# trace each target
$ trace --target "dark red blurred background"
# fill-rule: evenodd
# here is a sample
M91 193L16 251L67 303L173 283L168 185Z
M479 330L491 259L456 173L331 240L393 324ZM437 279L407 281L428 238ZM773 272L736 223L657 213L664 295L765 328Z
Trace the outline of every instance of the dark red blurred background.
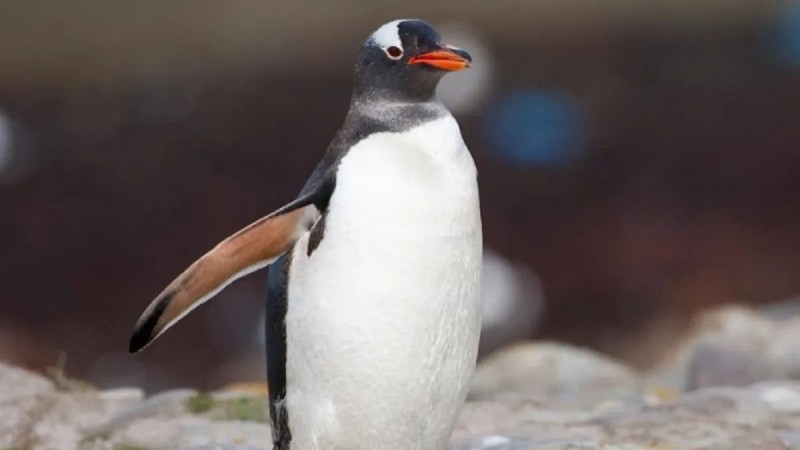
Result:
M302 7L269 1L139 3L126 5L83 0L66 5L55 1L4 4L0 24L0 170L0 358L39 369L54 363L60 350L68 354L68 372L102 385L134 383L153 388L182 385L205 387L261 375L259 328L265 294L264 273L241 280L138 356L126 354L129 331L142 309L177 273L222 238L294 197L344 116L349 98L353 58L364 38L383 21L412 15L429 20L457 45L476 50L475 72L449 82L447 96L479 168L486 245L504 258L532 269L542 284L544 306L529 337L560 339L591 346L644 367L666 349L694 312L710 305L733 301L755 303L785 299L800 291L800 10L797 3L746 1L595 2L567 0L514 4L471 1L382 5L354 2L337 8L317 0Z

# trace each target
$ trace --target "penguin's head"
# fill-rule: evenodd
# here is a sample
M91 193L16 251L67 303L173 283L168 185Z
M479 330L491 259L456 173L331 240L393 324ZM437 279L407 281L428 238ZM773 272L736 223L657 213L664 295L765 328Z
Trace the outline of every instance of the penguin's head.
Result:
M469 67L472 61L467 51L441 43L441 34L423 20L409 19L393 21L383 25L370 35L362 47L357 60L355 83L355 95L373 100L406 101L427 101L434 97L436 86L444 74Z

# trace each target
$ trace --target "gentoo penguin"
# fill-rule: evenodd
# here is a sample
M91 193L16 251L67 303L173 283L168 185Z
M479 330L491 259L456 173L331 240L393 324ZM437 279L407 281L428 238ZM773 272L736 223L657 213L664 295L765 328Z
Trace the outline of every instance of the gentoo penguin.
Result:
M466 396L476 362L480 327L480 286L482 238L476 170L455 119L435 97L436 86L445 73L469 67L472 58L463 50L442 44L439 32L422 20L398 20L383 25L368 38L357 57L353 95L347 117L319 163L296 199L224 240L183 272L150 304L136 324L129 348L133 353L143 348L185 315L238 278L271 264L268 287L267 359L272 434L275 450L423 450L444 449Z

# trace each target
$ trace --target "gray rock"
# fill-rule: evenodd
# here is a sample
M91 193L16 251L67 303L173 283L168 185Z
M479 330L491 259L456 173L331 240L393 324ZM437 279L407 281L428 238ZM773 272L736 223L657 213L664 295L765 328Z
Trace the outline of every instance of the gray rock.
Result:
M143 400L145 397L144 391L142 389L134 387L121 387L98 392L100 399L110 404L113 403L119 403L123 405L128 405L137 403Z
M270 447L263 446L259 447L255 447L246 445L230 444L215 444L211 445L206 445L191 447L186 447L171 449L174 450L267 450L272 448Z
M183 415L187 412L185 404L188 399L197 394L197 391L189 389L177 389L163 392L155 395L143 401L137 402L132 402L132 405L119 411L115 411L109 416L107 421L87 430L88 434L108 434L125 427L132 422L139 419L155 416L172 417ZM127 395L135 396L131 393ZM108 398L108 393L104 395Z
M566 448L578 448L574 446L584 445L585 442L572 439L549 439L527 438L513 438L495 435L490 435L468 439L458 442L451 443L447 450L530 450L534 449L539 450L554 450Z
M696 347L689 363L688 372L688 389L697 389L718 386L746 386L759 381L769 379L777 375L766 354L760 351L759 347L750 342L740 342L735 340L710 339L696 343Z
M35 444L36 424L44 417L55 402L53 398L56 394L55 388L49 380L37 374L15 367L0 363L0 448L11 448L19 446L31 446Z
M773 381L755 384L749 389L773 409L776 413L790 414L795 415L800 413L800 382L794 381Z
M150 417L139 418L117 429L103 437L102 441L118 447L126 446L131 447L140 447L148 449L157 449L174 448L179 437L188 429L195 430L200 429L211 424L209 419L194 416L187 414L179 414L174 416Z
M256 448L265 448L272 440L269 425L252 422L228 421L218 422L198 423L192 426L184 426L171 441L170 445L177 448L229 444L233 443Z
M0 416L17 418L17 426L0 432L0 436L4 436L3 446L36 449L51 449L68 450L77 449L86 429L97 426L106 420L108 416L106 406L95 391L83 391L65 392L55 391L33 397L24 403L27 407L21 407L19 403L12 405L0 405Z
M484 252L482 279L482 298L483 312L482 317L483 323L480 342L480 354L482 355L495 351L512 343L529 338L532 334L542 315L545 303L543 290L539 279L529 267L509 261L500 255L486 248Z
M774 429L773 412L754 392L746 389L726 388L700 391L681 399L674 404L598 413L593 416L542 408L524 401L514 402L485 402L468 404L459 422L459 428L452 442L451 450L510 448L503 445L518 445L526 449L570 450L581 449L620 449L633 450L656 449L693 449L702 450L726 448L772 450L788 448L787 437Z
M780 438L787 447L793 450L800 450L800 431L779 431L778 434Z
M775 327L769 343L765 347L765 351L780 378L800 380L800 316L780 322L776 322L777 326Z
M21 399L24 399L43 394L49 393L54 391L54 386L47 378L32 372L19 368L0 363L0 403Z
M790 450L792 449L782 438L778 433L760 430L762 431L754 431L744 432L728 437L721 442L715 444L705 448L702 450L752 450L756 449L761 450Z
M675 403L686 411L701 414L717 420L732 424L753 426L771 423L775 418L775 411L755 392L750 390L725 387L714 387L691 392L683 395Z
M546 398L615 388L636 386L638 379L636 372L622 364L588 350L568 345L548 342L528 342L515 345L488 356L480 363L474 377L470 395L475 399L490 398L510 393L514 396L526 396L530 398Z
M49 406L47 402L37 396L31 396L26 398L22 398L0 402L0 448L11 448L25 444L35 421L43 414L44 414Z
M593 417L593 413L546 409L528 400L521 399L514 401L510 400L471 402L465 405L453 435L452 442L466 448L480 444L484 438L490 442L505 438L517 443L525 442L535 449L534 445L568 445L599 442L604 435L600 427L586 424L587 420Z
M770 319L751 309L737 306L725 306L705 313L699 318L696 325L673 354L648 375L649 382L666 386L682 391L715 386L747 386L753 383L774 379L800 379L800 324L800 317L777 320Z

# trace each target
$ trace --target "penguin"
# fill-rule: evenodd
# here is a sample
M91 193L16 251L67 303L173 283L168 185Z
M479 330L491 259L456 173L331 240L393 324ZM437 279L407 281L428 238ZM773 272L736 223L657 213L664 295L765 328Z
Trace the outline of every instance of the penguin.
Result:
M274 450L399 450L437 450L445 447L465 401L476 363L481 323L480 282L482 263L482 232L476 168L455 119L436 97L436 87L445 74L469 67L472 61L467 51L443 44L440 33L423 20L411 19L387 22L368 37L357 56L352 97L346 118L296 199L222 241L172 281L145 310L134 327L129 351L140 351L195 308L238 278L269 265L266 333L269 401Z

